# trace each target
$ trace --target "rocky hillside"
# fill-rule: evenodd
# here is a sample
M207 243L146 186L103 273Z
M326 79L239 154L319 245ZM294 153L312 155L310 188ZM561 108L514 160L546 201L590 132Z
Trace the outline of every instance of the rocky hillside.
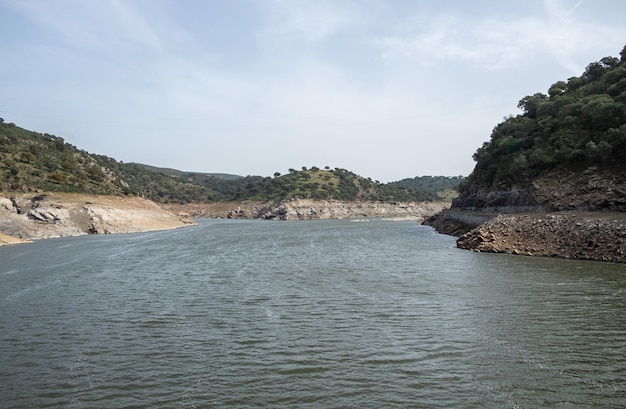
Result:
M458 196L450 208L424 221L443 233L460 236L457 246L473 250L532 255L565 257L626 263L626 97L626 46L620 58L606 57L589 65L581 76L557 82L550 87L547 94L539 93L523 98L518 105L523 113L508 118L494 128L490 139L473 155L477 165L471 175L460 184Z
M626 89L626 46L621 53L621 58L607 57L588 65L582 76L554 83L546 94L540 93L524 97L518 105L523 113L508 118L494 128L491 138L473 154L477 164L471 175L460 185L459 194L452 207L477 209L486 208L525 207L537 209L564 210L568 209L626 211Z

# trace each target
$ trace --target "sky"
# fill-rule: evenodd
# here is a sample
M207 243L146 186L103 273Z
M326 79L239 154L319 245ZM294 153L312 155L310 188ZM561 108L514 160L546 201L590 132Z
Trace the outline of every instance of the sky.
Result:
M27 129L59 136L80 149L121 160L196 172L270 176L303 167L340 167L384 183L424 175L466 176L474 169L473 152L490 138L491 130L508 115L519 115L518 100L538 92L546 93L552 83L581 75L588 64L607 56L617 56L626 44L626 1L620 0L175 0L0 0L0 118Z

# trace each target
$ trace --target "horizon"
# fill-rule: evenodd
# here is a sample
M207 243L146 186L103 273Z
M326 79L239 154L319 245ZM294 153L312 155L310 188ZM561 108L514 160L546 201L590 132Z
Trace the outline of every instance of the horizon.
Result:
M215 175L220 175L233 176L242 178L249 177L273 177L277 172L280 173L279 177L289 173L289 168L285 173L277 171L268 176L262 175L255 175L247 174L249 175L234 174L222 172L213 172L191 171L173 168L153 166L149 164L134 162L126 162L124 163L135 164L141 166L147 166L156 168L160 170L182 172L180 173ZM468 175L415 175L401 178L401 179L390 181L384 183L391 183L400 181L404 179L411 179L421 177L432 177L434 178L439 177L454 178L461 177L465 178ZM306 166L307 170L311 171L313 167L317 167L320 170L325 170L326 166L321 166L314 165L310 166ZM368 175L362 175L358 174L358 176L375 180L376 179ZM339 167L334 167L328 166L330 170L339 168L351 171L350 169ZM292 167L290 169L301 170L304 166Z

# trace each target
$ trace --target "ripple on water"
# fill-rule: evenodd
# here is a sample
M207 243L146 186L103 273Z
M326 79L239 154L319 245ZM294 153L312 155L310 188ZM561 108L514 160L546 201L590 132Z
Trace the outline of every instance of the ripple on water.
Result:
M157 408L186 407L300 407L304 408L387 407L619 407L626 398L626 364L623 341L626 337L625 266L471 253L454 249L454 240L415 223L373 220L366 223L323 221L278 223L206 220L193 228L169 232L52 240L0 251L0 299L4 314L0 314L0 393L7 408L118 407Z

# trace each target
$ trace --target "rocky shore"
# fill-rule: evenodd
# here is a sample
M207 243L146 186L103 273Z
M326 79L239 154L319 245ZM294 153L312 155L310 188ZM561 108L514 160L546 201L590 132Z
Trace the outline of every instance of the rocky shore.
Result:
M0 245L20 243L39 239L94 234L128 233L178 228L193 223L193 220L175 215L163 209L153 202L137 197L126 197L64 193L21 194L0 194Z
M425 221L425 224L435 227L439 232L459 236L457 247L474 251L556 257L626 263L626 212L609 212L571 211L528 213L504 213L467 211L451 209L443 212Z
M160 206L143 198L63 193L48 193L34 194L17 193L0 195L0 245L21 243L39 239L95 234L127 233L178 228L193 223L193 218L205 217L214 218L284 220L338 219L353 218L383 218L405 219L421 221L449 206L448 202L361 202L319 201L303 199L279 202L256 202L168 205Z
M626 168L613 166L606 168L590 167L582 171L556 170L544 173L523 187L513 187L503 190L479 184L470 187L469 191L454 199L451 207L427 219L424 223L433 227L439 232L459 237L457 247L477 251L559 257L626 263Z
M349 202L329 200L293 199L295 200L275 202L255 202L249 201L237 203L194 204L176 205L166 205L165 207L172 212L183 216L216 218L280 220L347 219L352 218L400 218L420 221L450 206L448 202L382 202L362 201Z

